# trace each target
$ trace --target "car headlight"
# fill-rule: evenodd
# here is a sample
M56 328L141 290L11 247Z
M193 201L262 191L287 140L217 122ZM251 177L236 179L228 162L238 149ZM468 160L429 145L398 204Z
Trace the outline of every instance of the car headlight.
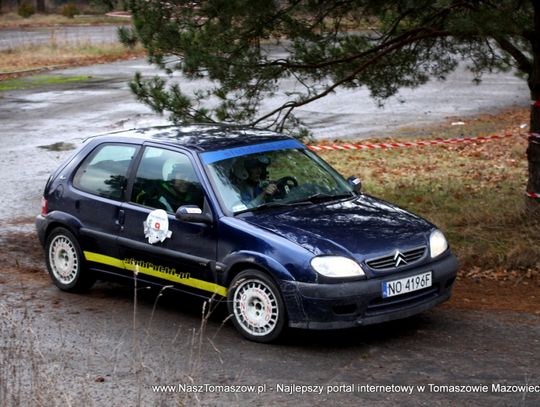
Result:
M434 258L445 252L448 248L448 244L446 239L443 233L439 230L434 230L430 236L430 252L431 258Z
M358 263L348 258L339 256L321 256L311 259L311 265L314 270L320 274L329 277L358 277L365 276L364 271Z

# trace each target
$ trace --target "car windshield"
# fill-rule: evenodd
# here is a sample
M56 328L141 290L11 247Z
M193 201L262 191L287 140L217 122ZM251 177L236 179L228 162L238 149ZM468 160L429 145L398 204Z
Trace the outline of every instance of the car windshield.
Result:
M203 155L203 161L221 202L229 211L235 214L247 211L261 210L279 206L300 205L304 203L313 203L353 197L352 187L331 167L315 154L304 148L291 148L266 150L263 144L247 151L258 151L250 154L222 154L228 158L205 160Z

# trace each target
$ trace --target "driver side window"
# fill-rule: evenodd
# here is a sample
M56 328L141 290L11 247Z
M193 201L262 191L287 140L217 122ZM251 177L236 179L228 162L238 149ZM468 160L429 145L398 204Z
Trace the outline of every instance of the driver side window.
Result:
M131 196L131 202L156 209L162 209L170 213L175 213L180 206L187 205L195 205L203 210L204 196L199 179L188 156L178 152L152 147L146 147L138 168Z

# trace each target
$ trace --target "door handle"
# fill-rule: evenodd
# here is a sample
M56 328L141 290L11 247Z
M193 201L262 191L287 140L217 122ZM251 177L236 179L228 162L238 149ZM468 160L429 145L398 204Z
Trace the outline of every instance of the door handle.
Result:
M121 208L118 212L118 216L115 222L117 226L118 225L123 230L125 219L125 211L122 209Z

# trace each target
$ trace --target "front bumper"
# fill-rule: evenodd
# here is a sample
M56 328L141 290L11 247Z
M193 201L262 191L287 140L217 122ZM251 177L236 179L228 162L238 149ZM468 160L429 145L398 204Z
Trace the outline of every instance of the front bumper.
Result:
M298 328L315 329L339 329L384 322L408 317L429 309L449 299L458 268L458 263L455 255L449 254L438 261L403 272L383 276L367 280L335 284L322 284L304 283L292 281L281 281L280 285L288 314L289 326ZM382 298L382 283L426 272L432 271L432 286L422 290L387 298Z

